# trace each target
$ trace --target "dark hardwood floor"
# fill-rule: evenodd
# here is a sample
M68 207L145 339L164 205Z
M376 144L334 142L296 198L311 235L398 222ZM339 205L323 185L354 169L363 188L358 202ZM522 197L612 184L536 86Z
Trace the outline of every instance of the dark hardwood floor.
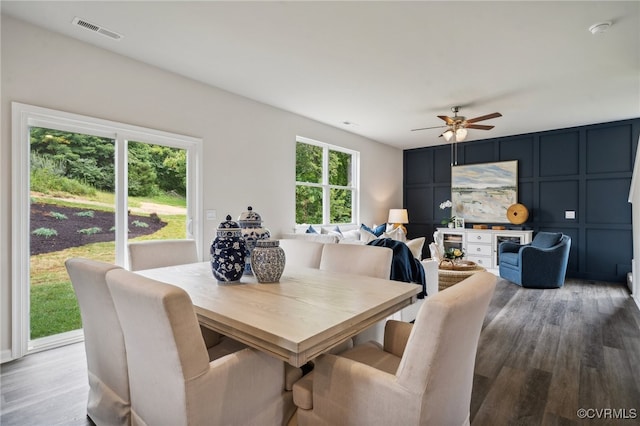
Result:
M471 407L472 426L499 425L561 425L640 424L640 312L630 296L627 288L621 284L568 280L563 288L555 290L524 289L500 279L485 320L478 347ZM585 419L580 418L580 409L587 410Z
M500 279L485 321L479 344L471 406L472 426L524 425L640 425L640 312L623 284L568 280L563 288L556 290L523 289ZM76 344L36 354L1 365L1 425L93 425L84 415L88 388L83 344ZM585 409L588 418L579 418L579 409Z

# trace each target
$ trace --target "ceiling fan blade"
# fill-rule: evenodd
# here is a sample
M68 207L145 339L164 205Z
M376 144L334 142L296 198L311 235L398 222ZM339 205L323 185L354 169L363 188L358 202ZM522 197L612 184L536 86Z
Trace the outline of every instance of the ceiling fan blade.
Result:
M437 117L443 120L449 125L453 124L454 122L455 121L451 118L447 116L438 115Z
M473 118L466 120L467 123L474 123L476 122L490 119L500 117L502 116L502 114L498 112L493 113Z
M432 127L427 127L421 128L411 129L411 131L418 131L430 129L443 128L448 126L434 126Z
M464 126L468 129L472 129L489 130L495 127L492 125L483 125L471 124Z

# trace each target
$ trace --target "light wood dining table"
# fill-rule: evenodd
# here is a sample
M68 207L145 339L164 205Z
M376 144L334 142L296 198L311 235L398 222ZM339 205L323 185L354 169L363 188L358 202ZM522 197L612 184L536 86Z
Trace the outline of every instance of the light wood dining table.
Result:
M190 296L200 323L205 326L298 367L415 301L421 289L419 285L389 280L309 268L287 267L278 283L261 284L252 276L244 276L239 283L218 283L212 274L209 262L197 263L137 271L140 275L177 286L185 290Z

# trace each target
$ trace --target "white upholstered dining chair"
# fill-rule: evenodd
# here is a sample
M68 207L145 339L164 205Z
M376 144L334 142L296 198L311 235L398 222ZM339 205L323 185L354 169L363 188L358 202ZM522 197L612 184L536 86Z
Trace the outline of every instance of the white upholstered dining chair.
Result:
M316 361L314 371L294 384L294 401L298 408L297 417L299 426L323 424L375 425L379 424L426 425L469 425L470 406L476 351L481 329L496 283L496 275L480 271L456 285L425 299L414 324L395 321L388 321L385 332L384 347L372 342L357 346L339 356L329 354L321 355Z
M128 364L132 406L131 412L133 425L213 425L246 424L275 425L286 424L293 413L292 394L285 391L285 379L284 362L249 347L210 361L199 332L197 318L188 294L180 288L150 279L125 270L116 270L107 274L107 280L123 330Z
M130 425L130 396L128 370L124 338L120 324L106 279L107 271L121 268L113 264L82 258L72 258L65 262L80 309L84 335L84 343L87 360L89 391L87 407L87 414L96 425ZM209 358L214 359L247 347L208 329L203 329L204 337ZM287 377L289 384L298 379L302 374L292 368Z
M281 239L279 245L284 250L286 259L286 265L291 265L319 269L324 243L313 241L308 241L300 239Z
M129 270L134 271L185 264L194 263L199 261L197 253L197 249L195 240L181 239L167 239L163 240L149 240L130 242L128 244L129 258ZM219 341L220 335L212 330L201 325L201 332L206 344L208 348L214 346Z
M320 265L320 269L338 272L350 273L377 278L390 279L391 267L393 257L393 250L387 247L383 247L364 245L340 244L325 244L323 250ZM381 320L352 338L355 344L372 340L382 342L384 334L385 321ZM340 345L337 350L342 351L346 346Z
M199 261L198 257L196 244L194 240L180 239L171 239L167 240L153 240L137 241L128 243L129 257L129 270L135 271L160 267L194 263Z
M130 399L124 338L111 296L105 278L107 271L121 268L115 265L87 259L73 258L65 262L66 267L79 304L85 340L84 343L87 361L89 388L87 415L97 425L130 425Z
M365 245L341 244L325 244L323 248L319 269L348 273L386 279L390 279L391 265L393 252L390 248Z

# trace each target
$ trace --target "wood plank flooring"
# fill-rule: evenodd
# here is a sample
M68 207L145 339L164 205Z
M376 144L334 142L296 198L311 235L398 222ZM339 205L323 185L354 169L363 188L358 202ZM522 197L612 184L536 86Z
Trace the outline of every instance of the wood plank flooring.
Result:
M86 407L88 391L86 360L83 342L29 355L21 359L2 364L0 377L1 395L1 403L0 426L40 426L51 425L88 426L94 424L86 417Z
M555 290L523 289L500 279L484 323L478 347L471 407L472 426L499 425L569 425L640 424L640 312L623 284L568 280L563 288ZM580 419L577 411L581 408L587 410L588 419ZM611 408L617 412L597 411Z
M500 279L484 323L478 349L471 405L471 426L527 425L640 425L640 312L622 284L568 280L563 288L556 290L523 289ZM86 417L87 379L83 344L75 344L31 355L1 366L1 408L0 425L93 425ZM580 419L577 412L581 408L586 409L591 418Z

